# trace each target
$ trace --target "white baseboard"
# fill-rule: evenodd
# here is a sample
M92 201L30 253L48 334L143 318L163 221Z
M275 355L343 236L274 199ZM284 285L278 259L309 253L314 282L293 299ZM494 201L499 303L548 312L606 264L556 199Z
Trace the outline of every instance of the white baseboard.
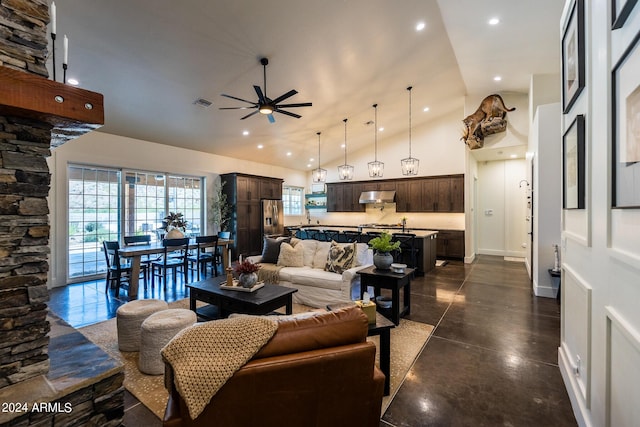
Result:
M541 297L553 298L557 298L558 289L547 286L539 286L537 282L534 279L533 284L533 289L534 295Z
M575 378L572 366L564 351L562 346L558 348L558 364L567 393L570 399L574 415L579 426L584 427L590 427L593 425L589 416L589 412L590 412L580 394L580 388Z
M474 254L472 254L472 255L464 257L464 263L467 264L473 263L473 262L475 259L476 255Z

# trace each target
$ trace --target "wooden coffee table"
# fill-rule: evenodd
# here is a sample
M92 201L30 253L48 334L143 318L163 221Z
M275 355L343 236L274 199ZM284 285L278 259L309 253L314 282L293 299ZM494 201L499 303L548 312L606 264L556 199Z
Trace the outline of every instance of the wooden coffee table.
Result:
M226 277L214 277L186 285L189 290L190 298L190 309L200 317L206 320L214 320L218 318L226 318L232 313L238 313L256 315L263 315L268 314L284 306L287 314L292 314L292 295L298 289L271 284L267 284L253 292L245 292L221 289L220 285L226 281ZM204 301L212 306L196 308L196 301Z

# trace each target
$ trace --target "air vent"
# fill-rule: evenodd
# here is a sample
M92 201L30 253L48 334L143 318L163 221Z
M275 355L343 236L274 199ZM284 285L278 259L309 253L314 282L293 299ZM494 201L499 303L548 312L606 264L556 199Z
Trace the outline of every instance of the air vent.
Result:
M194 101L193 104L203 108L208 108L214 103L210 101L203 98L199 98Z

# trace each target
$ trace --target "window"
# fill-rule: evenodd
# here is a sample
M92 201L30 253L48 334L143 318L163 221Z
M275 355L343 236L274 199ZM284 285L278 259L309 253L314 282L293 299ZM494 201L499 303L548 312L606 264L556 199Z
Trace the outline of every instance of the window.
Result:
M283 192L282 197L284 213L286 215L303 215L304 193L304 188L300 187L285 186L283 188Z
M102 240L118 240L119 232L119 209L120 171L102 168L74 166L68 166L68 173L68 275L69 279L97 275L106 271L106 263L102 250Z
M192 236L199 235L204 224L203 219L202 193L203 185L201 178L169 175L138 171L123 171L97 167L70 165L68 169L68 214L69 238L68 277L69 281L78 281L103 274L106 270L106 262L102 249L102 242L106 240L122 241L124 235L150 234L153 240L161 239L162 220L170 211L182 213L188 222L187 235Z

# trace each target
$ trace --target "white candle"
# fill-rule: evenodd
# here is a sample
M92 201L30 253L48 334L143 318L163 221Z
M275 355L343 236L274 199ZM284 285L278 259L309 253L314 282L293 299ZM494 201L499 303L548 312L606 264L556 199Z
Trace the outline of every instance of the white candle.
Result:
M64 35L64 57L63 64L68 64L68 40L67 35Z
M51 16L51 32L52 34L56 34L56 6L54 1L53 3L52 1L50 10Z
M229 249L228 252L228 267L231 268L231 249Z
M239 258L239 263L242 263L242 256L240 253Z

